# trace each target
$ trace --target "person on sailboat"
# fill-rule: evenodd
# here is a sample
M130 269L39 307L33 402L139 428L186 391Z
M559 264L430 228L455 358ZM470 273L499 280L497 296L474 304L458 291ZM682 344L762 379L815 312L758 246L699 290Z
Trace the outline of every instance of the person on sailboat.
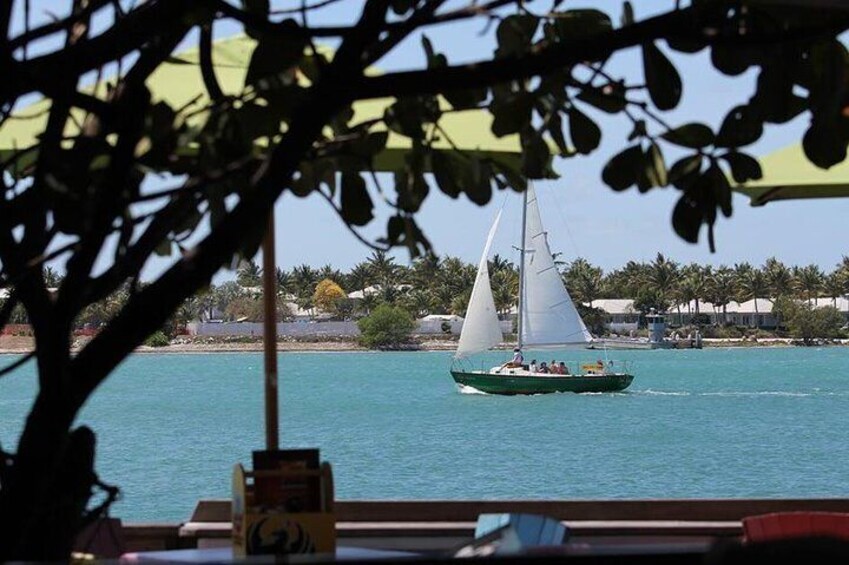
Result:
M509 361L503 364L501 368L520 368L523 364L523 356L519 347L514 348L514 353L513 358Z
M568 367L564 364L566 363L561 361L559 365L559 370L560 374L566 375L570 374L570 371Z
M529 367L529 371L533 373L536 373L538 369L536 359L533 359L530 364Z

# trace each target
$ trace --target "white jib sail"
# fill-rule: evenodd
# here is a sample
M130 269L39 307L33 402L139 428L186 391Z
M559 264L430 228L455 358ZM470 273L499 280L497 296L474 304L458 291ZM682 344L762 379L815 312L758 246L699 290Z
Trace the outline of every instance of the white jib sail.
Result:
M536 196L533 186L529 186L527 196L526 225L524 247L525 251L524 268L524 296L522 311L522 341L525 346L549 346L589 342L592 338L576 309L564 285L556 267L547 242L547 235L543 228Z
M500 343L503 338L495 306L490 283L488 268L488 256L501 216L501 211L499 211L489 232L480 263L468 306L455 357L462 357L489 349Z

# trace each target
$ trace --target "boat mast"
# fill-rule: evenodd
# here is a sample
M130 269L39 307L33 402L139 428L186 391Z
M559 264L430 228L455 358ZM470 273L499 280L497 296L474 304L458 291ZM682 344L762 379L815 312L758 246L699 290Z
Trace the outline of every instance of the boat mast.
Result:
M528 190L526 189L523 194L523 201L520 244L519 251L520 251L519 274L519 290L518 303L517 346L521 349L523 345L522 340L524 295L525 279L524 275L525 267L526 222L528 199Z

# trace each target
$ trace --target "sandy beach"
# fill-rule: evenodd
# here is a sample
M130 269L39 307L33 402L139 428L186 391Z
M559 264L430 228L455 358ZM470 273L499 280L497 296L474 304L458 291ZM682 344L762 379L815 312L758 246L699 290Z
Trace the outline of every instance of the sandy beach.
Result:
M136 353L208 353L231 352L262 352L262 342L258 338L246 341L244 337L229 338L197 336L176 338L169 346L156 347L142 346L137 349ZM337 351L367 351L364 347L351 340L278 340L277 350L282 352ZM706 338L703 343L705 347L785 347L797 345L795 340L788 338L762 338L756 341L744 339L720 338ZM0 354L23 354L33 350L34 342L33 337L2 335L0 339ZM425 338L403 350L436 351L453 351L457 345L457 340ZM74 349L80 349L88 338L82 337L74 341ZM831 340L828 345L849 345L849 340ZM511 345L505 344L504 348L508 350Z
M181 337L174 340L169 346L156 347L142 346L136 349L136 353L207 353L230 352L261 352L263 348L262 342L259 338L247 341L242 337L232 339L198 336L196 337ZM299 352L314 351L367 351L354 341L344 340L329 340L325 341L309 340L298 341L292 340L280 340L277 344L277 350L282 352L291 351ZM32 351L34 347L33 337L2 335L0 339L0 354L23 354ZM433 339L422 339L408 350L435 351L450 351L455 349L457 344L456 340ZM75 340L73 347L76 351L81 348L89 338L82 337Z

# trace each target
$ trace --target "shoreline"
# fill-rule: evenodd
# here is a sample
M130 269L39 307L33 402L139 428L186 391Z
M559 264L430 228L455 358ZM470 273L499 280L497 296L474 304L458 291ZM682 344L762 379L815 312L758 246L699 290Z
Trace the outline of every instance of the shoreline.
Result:
M372 350L361 346L353 340L283 340L277 342L277 352L380 352L403 351L454 351L457 346L457 340L435 339L423 339L409 346L391 350ZM142 354L193 354L216 353L257 353L263 351L263 344L261 340L247 342L241 341L228 342L219 338L196 338L185 341L180 341L161 347L139 346L134 353ZM704 348L731 348L795 347L799 346L798 341L790 338L763 338L756 341L739 338L705 338L703 342ZM31 352L34 345L32 337L24 336L0 336L0 355L23 354ZM818 347L849 345L849 340L823 340L823 343L812 345ZM74 350L79 351L86 341L81 339L74 344ZM510 350L514 345L506 343L497 349Z

